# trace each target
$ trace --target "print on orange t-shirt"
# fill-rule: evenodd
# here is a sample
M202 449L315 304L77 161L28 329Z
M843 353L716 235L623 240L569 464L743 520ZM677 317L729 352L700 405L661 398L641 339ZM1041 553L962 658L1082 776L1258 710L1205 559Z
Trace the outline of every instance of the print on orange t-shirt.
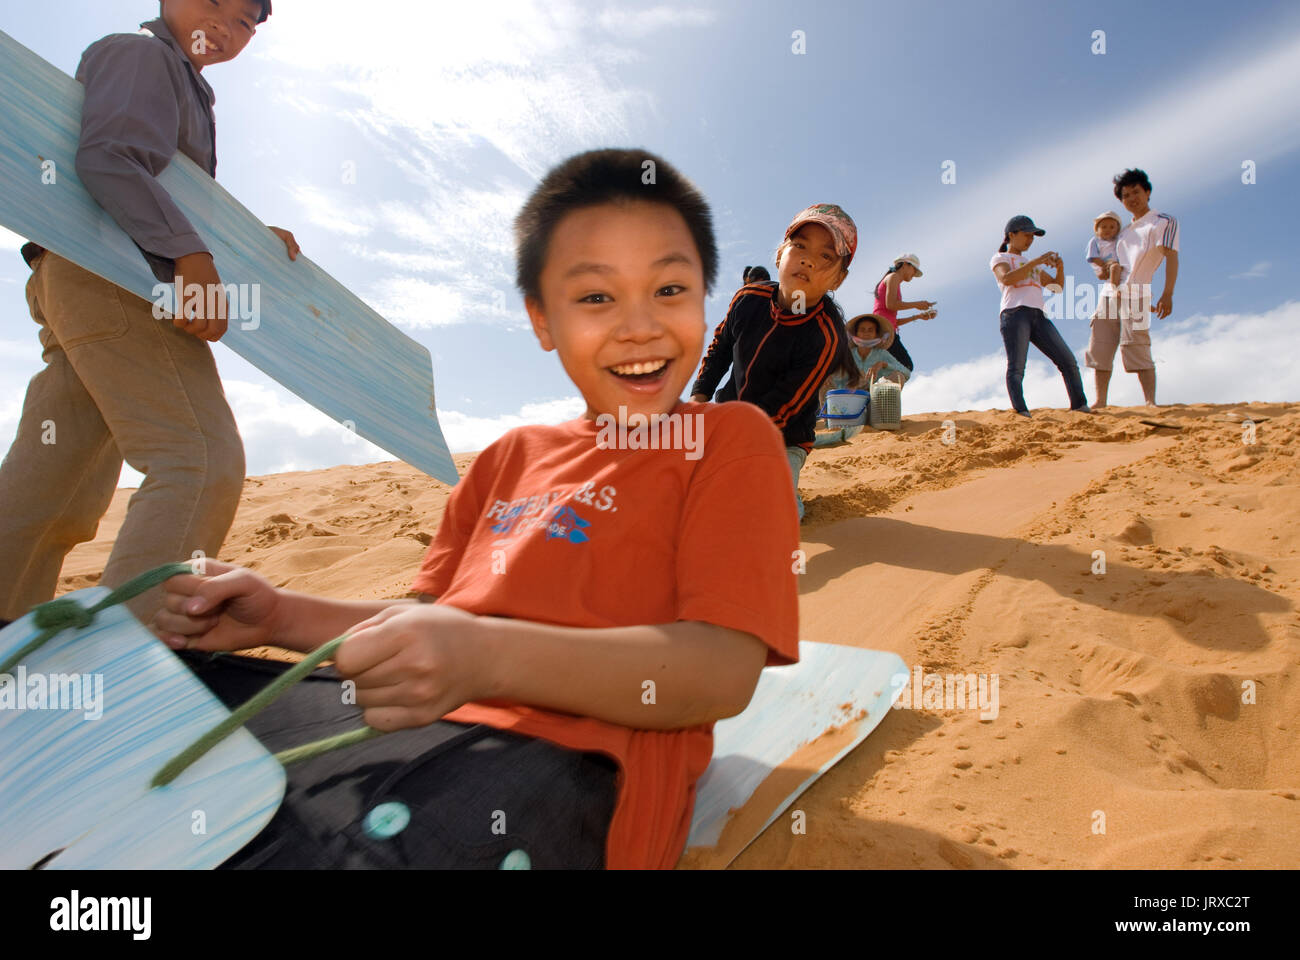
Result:
M761 410L746 403L710 404L680 403L672 413L703 416L703 442L689 460L683 450L601 449L595 420L514 429L479 455L454 491L412 589L474 614L591 628L701 621L753 634L769 647L767 664L787 664L797 660L797 586L793 569L799 539L788 466L780 434ZM620 766L620 791L605 847L609 868L674 866L686 842L697 781L712 757L712 724L671 731L638 729L525 705L471 702L448 714L446 720L487 725L614 758Z

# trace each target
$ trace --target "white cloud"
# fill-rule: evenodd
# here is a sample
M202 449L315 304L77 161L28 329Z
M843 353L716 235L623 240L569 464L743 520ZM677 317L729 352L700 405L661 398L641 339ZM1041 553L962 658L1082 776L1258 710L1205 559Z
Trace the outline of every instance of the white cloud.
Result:
M433 4L420 0L387 4L388 30L340 30L337 25L356 21L356 5L346 0L286 0L277 6L275 30L260 38L253 54L281 68L284 79L282 101L310 116L330 115L356 125L365 144L398 176L396 182L377 181L370 208L341 202L335 192L299 186L293 192L309 221L354 241L364 239L364 256L406 274L384 281L376 309L392 320L417 327L468 322L517 323L517 314L500 310L503 297L513 297L513 219L537 179L559 158L582 149L624 141L656 106L651 92L628 88L618 80L618 69L632 58L629 44L661 30L704 27L716 14L658 4L646 8L609 7L597 15L585 3L506 0L492 4L490 15L474 5Z
M11 249L15 250L21 247L27 240L0 225L0 248Z
M639 9L625 6L607 7L596 20L602 28L619 37L640 38L663 29L708 26L716 20L716 12L706 9L660 6Z
M39 358L40 354L39 344L34 337L26 339L0 339L0 356L8 360L15 358L19 358L25 361L33 357ZM23 353L31 355L29 357L19 357Z
M348 0L314 0L277 7L277 26L260 49L258 55L326 76L328 85L363 102L360 114L377 129L415 139L435 157L455 160L465 145L485 141L531 177L537 177L576 138L619 138L630 110L644 102L644 95L619 88L607 68L621 59L608 41L592 43L591 12L580 3L533 3L526 0L497 0L488 15L475 4L433 4L422 1L387 5L385 15L394 28L379 30L340 30L338 24L356 20L356 5ZM646 25L662 22L656 15Z
M394 459L392 456L278 386L239 380L226 380L223 385L244 442L248 475L312 469L341 464L358 464Z
M1300 301L1289 301L1271 310L1256 314L1198 314L1162 327L1153 319L1153 355L1157 365L1157 400L1161 403L1191 403L1292 402L1300 399L1300 369L1279 345L1292 342L1300 322ZM939 368L932 373L916 375L904 389L903 404L905 414L1010 408L1005 386L1005 353L991 353L976 359ZM1031 347L1024 383L1026 400L1031 408L1069 406L1060 372ZM1144 402L1136 376L1123 371L1118 352L1108 398L1113 405L1137 405ZM1081 344L1076 355L1090 402L1094 396L1092 369L1083 366L1083 349Z
M371 213L354 205L344 207L338 200L319 188L299 182L287 188L304 212L308 221L330 232L349 237L363 237L371 234L374 218Z
M473 322L518 323L518 312L509 313L506 303L514 296L512 225L514 214L525 199L523 190L501 182L493 189L465 189L432 194L421 206L399 202L382 203L379 213L380 222L401 240L415 245L419 252L376 251L362 256L392 265L401 272L372 285L368 300L390 321L418 328Z
M458 286L434 282L410 276L393 276L376 283L366 299L378 313L391 322L415 328L426 328L465 322L467 302Z
M381 215L386 225L401 238L424 245L459 263L477 263L509 260L513 255L512 225L514 219L526 198L526 191L521 187L499 180L485 189L462 187L454 192L443 191L432 194L426 203L418 207L404 203L387 203L382 206Z
M1247 270L1241 273L1230 275L1229 279L1258 279L1268 276L1271 266L1271 261L1262 261L1254 264Z
M1004 381L1006 363L1004 354L987 354L975 359L938 368L933 373L918 373L909 380L903 392L904 411L910 414L923 412L990 409L1009 406ZM1030 388L1037 387L1038 365L1031 361L1026 370L1026 396L1031 405Z
M1153 321L1153 354L1158 366L1158 399L1162 402L1197 403L1230 403L1246 401L1284 402L1300 400L1300 372L1290 351L1281 347L1295 342L1295 331L1300 328L1300 301L1288 301L1270 310L1254 314L1216 313L1211 315L1197 314L1161 329ZM1141 400L1134 375L1117 372L1114 377L1127 379L1136 404Z
M535 424L557 424L580 417L586 408L583 398L576 396L524 404L518 414L508 414L495 417L477 417L457 411L439 411L439 420L450 449L454 452L480 451L510 430L520 426Z
M1260 163L1300 148L1300 129L1288 104L1300 103L1300 35L1295 35L1242 61L1206 65L1194 74L1172 77L1167 87L1137 101L1125 113L1096 122L1089 118L1070 127L1064 117L1061 135L1016 151L985 175L978 172L975 162L965 163L959 149L935 161L933 176L940 199L909 212L907 220L864 235L856 260L864 264L845 284L846 295L861 299L899 249L917 250L926 268L925 290L933 291L988 273L988 261L998 245L1005 222L1014 214L1027 213L1049 232L1035 243L1035 251L1055 250L1080 269L1082 249L1098 207L1117 205L1110 190L1111 177L1130 164L1139 164L1153 178L1153 208L1164 210L1167 197L1186 197L1239 171L1244 157ZM940 159L953 159L957 165L957 183L940 186ZM1024 103L1043 104L1032 96Z
M407 273L428 273L448 271L456 267L457 261L437 254L423 253L413 253L378 249L365 244L353 243L344 243L344 249L349 255L361 259L384 264Z

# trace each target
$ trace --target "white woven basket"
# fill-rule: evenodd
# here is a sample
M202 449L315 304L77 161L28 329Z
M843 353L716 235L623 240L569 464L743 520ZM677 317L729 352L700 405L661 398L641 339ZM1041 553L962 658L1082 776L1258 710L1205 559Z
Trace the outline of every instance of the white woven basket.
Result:
M873 429L895 430L901 427L901 386L890 379L875 379L870 386L869 423Z

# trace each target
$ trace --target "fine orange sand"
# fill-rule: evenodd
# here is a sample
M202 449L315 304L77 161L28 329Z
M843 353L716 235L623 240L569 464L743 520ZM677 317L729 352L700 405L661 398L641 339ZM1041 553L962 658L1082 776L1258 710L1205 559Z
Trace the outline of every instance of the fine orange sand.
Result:
M1300 403L1115 409L1093 416L1038 410L1029 422L1000 411L907 417L900 433L865 432L844 446L814 451L803 472L807 569L800 588L803 639L890 650L928 671L999 674L1000 715L982 722L977 711L892 710L872 735L794 803L806 816L806 833L795 835L782 817L736 860L737 867L1296 867L1300 857L1300 685L1292 675L1300 658ZM251 478L221 558L254 567L278 585L346 598L403 597L441 515L448 488L403 464L387 463ZM63 590L94 584L132 491L120 491L95 541L75 549L64 568ZM1255 444L1244 443L1243 417L1256 418ZM1105 551L1106 573L1093 574L1096 550ZM1177 424L1181 431L1146 426L1142 418Z

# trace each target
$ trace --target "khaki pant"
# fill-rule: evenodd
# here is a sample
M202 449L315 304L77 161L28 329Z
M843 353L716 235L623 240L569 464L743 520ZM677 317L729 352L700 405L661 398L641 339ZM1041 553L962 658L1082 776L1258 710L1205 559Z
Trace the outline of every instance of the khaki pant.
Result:
M1117 290L1108 283L1104 288L1096 311L1090 322L1090 339L1085 354L1085 365L1103 371L1113 371L1116 348L1120 351L1125 372L1137 372L1154 368L1149 327L1149 298L1140 292L1132 293L1122 288ZM1148 322L1140 327L1135 327L1134 320L1147 318Z
M114 587L163 562L190 559L196 550L215 558L233 520L244 480L243 447L208 344L152 316L152 304L47 251L36 260L26 291L32 318L39 324L45 366L29 383L16 439L0 467L0 618L15 619L53 596L65 556L76 544L92 539L114 493L123 460L146 477L131 501L100 583ZM161 590L156 588L127 605L146 624L160 604Z

